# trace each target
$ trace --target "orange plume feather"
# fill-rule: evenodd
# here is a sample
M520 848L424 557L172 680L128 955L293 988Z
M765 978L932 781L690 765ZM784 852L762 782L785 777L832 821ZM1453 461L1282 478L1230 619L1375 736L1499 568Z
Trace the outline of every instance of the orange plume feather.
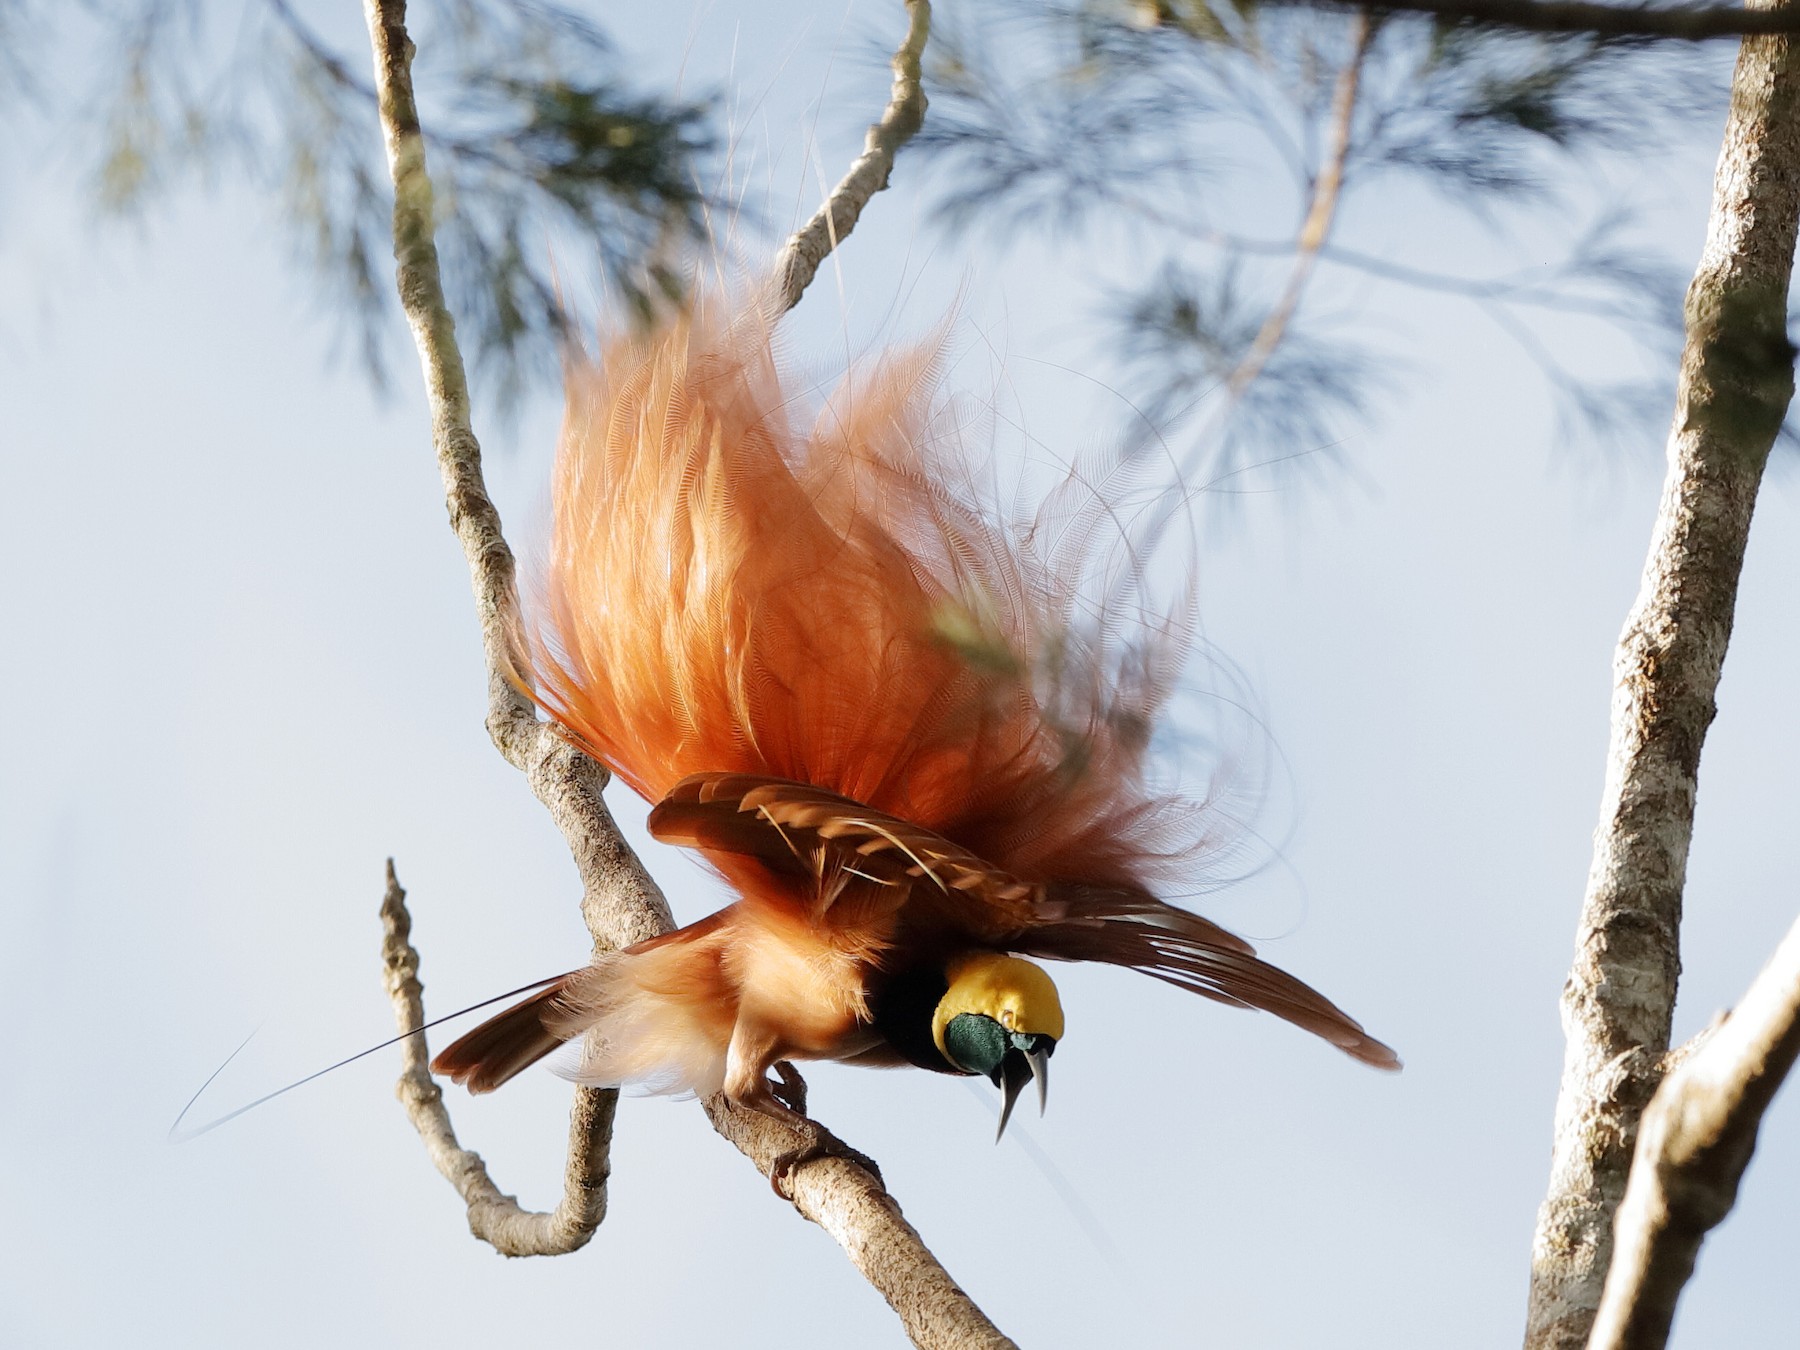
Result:
M554 532L540 619L522 659L536 697L567 730L651 802L694 772L742 773L806 782L927 828L1022 878L1143 886L1147 870L1195 838L1197 812L1146 790L1143 773L1150 723L1184 652L1180 625L1150 625L1131 635L1132 664L1106 669L1104 637L1072 624L1082 560L1041 556L1042 531L1007 527L973 490L975 474L956 438L936 433L932 412L942 341L887 357L838 391L810 430L800 430L776 370L767 327L753 317L726 324L700 314L608 351L598 364L572 373L554 496Z

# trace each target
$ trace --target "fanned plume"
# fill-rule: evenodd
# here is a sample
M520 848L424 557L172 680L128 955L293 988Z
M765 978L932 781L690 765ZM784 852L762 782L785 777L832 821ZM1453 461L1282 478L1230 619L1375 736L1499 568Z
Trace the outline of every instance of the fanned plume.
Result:
M809 430L799 429L776 369L768 328L753 317L724 323L701 311L572 372L554 494L553 540L536 626L520 641L521 678L563 727L652 802L692 773L741 773L808 783L926 828L1023 879L1139 887L1160 861L1190 853L1200 833L1199 811L1149 791L1143 774L1150 727L1184 656L1185 628L1134 617L1129 635L1078 622L1079 582L1105 501L1054 531L1009 526L973 489L977 476L959 441L933 424L942 339L890 356L844 384Z

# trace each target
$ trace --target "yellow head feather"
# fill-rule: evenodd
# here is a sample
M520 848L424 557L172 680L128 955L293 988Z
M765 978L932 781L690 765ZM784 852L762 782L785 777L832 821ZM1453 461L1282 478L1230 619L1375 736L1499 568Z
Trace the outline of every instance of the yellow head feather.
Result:
M945 1045L945 1031L951 1020L964 1012L989 1016L1010 1032L1046 1035L1059 1042L1064 1034L1064 1017L1056 987L1044 970L1027 960L990 952L975 952L954 958L945 970L950 985L933 1016L933 1037L940 1051L952 1059Z

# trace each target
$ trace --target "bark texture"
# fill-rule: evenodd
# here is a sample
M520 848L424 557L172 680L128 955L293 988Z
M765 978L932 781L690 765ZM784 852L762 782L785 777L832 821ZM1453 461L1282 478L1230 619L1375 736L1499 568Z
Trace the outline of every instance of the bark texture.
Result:
M1526 1343L1528 1350L1574 1350L1587 1342L1611 1255L1613 1215L1624 1192L1640 1115L1663 1074L1679 972L1679 928L1700 756L1732 625L1736 594L1756 495L1768 454L1794 392L1793 351L1786 334L1786 307L1800 206L1800 117L1793 41L1784 37L1746 38L1738 61L1705 247L1686 302L1687 336L1668 451L1668 472L1638 597L1626 621L1615 658L1609 757L1594 853L1561 1011L1568 1044L1555 1119L1551 1182L1534 1237Z
M484 485L465 373L442 288L433 233L433 198L413 94L404 0L365 0L386 150L395 188L394 233L399 293L420 354L451 522L469 561L489 678L488 730L501 754L522 771L568 841L583 882L583 914L598 950L621 947L674 927L662 893L621 837L601 798L608 772L564 741L508 679L508 639L518 617L514 559ZM874 1175L845 1158L823 1157L795 1166L786 1180L797 1208L829 1233L900 1316L914 1344L939 1350L1012 1346L951 1279ZM423 1033L409 1038L399 1094L434 1163L465 1199L472 1231L508 1255L557 1254L581 1247L604 1217L615 1092L577 1089L563 1200L551 1213L525 1212L493 1183L479 1157L458 1145L438 1088L427 1070L429 1055ZM798 300L823 257L849 230L871 194L885 185L894 150L915 132L925 104L918 90L919 57L930 22L926 0L909 0L909 34L895 60L894 104L871 132L869 147L812 224L794 236L777 264L782 312ZM391 870L383 911L386 978L403 1030L423 1024L422 995L404 898ZM714 1100L705 1104L714 1127L768 1175L777 1159L810 1142L766 1117Z
M1692 1274L1703 1238L1733 1208L1740 1181L1754 1151L1762 1116L1800 1053L1800 921L1795 924L1738 1005L1663 1082L1643 1117L1627 1193L1616 1218L1614 1254L1588 1350L1661 1350L1666 1345L1680 1293Z

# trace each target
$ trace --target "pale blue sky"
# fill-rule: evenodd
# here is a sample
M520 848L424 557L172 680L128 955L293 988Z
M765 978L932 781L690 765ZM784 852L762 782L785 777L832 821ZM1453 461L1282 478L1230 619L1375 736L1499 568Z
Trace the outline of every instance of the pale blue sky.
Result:
M188 1146L163 1137L185 1097L251 1028L263 1031L209 1099L222 1109L390 1033L376 962L382 861L392 854L410 891L430 1007L441 1012L573 964L586 950L572 870L548 820L481 731L483 682L464 564L446 525L411 352L396 346L394 395L373 399L274 226L272 208L232 183L156 214L141 234L96 231L63 154L11 157L0 229L0 492L9 635L0 664L0 1010L11 1060L0 1102L0 1344L463 1346L568 1335L616 1346L898 1346L899 1326L826 1237L793 1215L688 1104L632 1099L621 1108L609 1221L580 1255L508 1263L474 1240L392 1099L393 1060L378 1055ZM1402 1076L1377 1075L1273 1019L1236 1014L1117 971L1058 970L1070 1021L1048 1118L1015 1121L1077 1197L1066 1201L1020 1142L995 1147L984 1098L936 1075L821 1069L812 1078L820 1118L879 1159L908 1216L996 1321L1026 1346L1505 1347L1516 1345L1562 1048L1556 1016L1601 784L1612 643L1634 591L1661 478L1660 443L1624 460L1556 447L1544 383L1510 340L1452 300L1342 286L1325 294L1383 350L1403 354L1384 414L1341 447L1352 473L1311 481L1273 475L1233 503L1202 559L1207 636L1240 665L1286 767L1261 826L1284 842L1278 864L1203 906L1352 1011L1407 1059ZM961 296L958 380L977 398L1002 388L1054 453L1080 454L1118 424L1119 399L1056 368L1108 378L1090 300L1065 254L945 243L906 162L792 324L789 349L814 372L880 336L923 333ZM1784 822L1796 816L1796 498L1780 473L1758 509L1732 652L1703 771L1677 1034L1689 1035L1746 984L1796 912ZM829 0L793 31L770 31L767 7L716 4L654 22L609 14L651 81L686 63L695 85L731 82L757 111L739 123L747 190L786 223L847 163L887 84L860 44L895 25L888 6ZM1800 1106L1791 1088L1772 1110L1738 1211L1708 1245L1677 1322L1676 1346L1789 1347L1800 1313L1792 1216L1800 1210ZM569 1089L537 1072L478 1102L451 1094L458 1130L526 1204L555 1202ZM1485 272L1550 260L1573 223L1544 219L1510 247L1411 194L1359 202L1345 223L1359 247ZM1624 191L1650 201L1656 242L1684 272L1698 254L1723 95L1675 154L1601 166L1586 207ZM558 410L546 396L509 426L480 414L495 492L519 543L531 541ZM697 866L660 848L646 854L684 920L717 903Z

